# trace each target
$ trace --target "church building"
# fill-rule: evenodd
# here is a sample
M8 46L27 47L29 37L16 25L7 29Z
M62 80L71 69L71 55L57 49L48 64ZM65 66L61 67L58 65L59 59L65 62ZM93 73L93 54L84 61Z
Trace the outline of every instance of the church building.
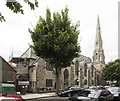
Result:
M61 90L67 88L65 87L73 86L77 86L85 88L85 87L92 86L103 85L104 82L103 81L101 78L100 73L101 75L101 71L105 65L105 59L102 39L101 35L101 31L100 27L99 16L97 20L96 35L94 49L93 56L91 60L89 57L81 55L77 58L73 59L73 63L69 66L61 70L60 79L60 88ZM49 61L46 61L39 57L35 56L34 57L36 58L31 58L28 56L27 55L28 51L27 51L21 56L24 64L24 57L26 62L26 60L29 60L28 66L26 66L28 76L29 84L29 90L31 90L33 92L39 92L45 89L48 90L55 90L56 88L56 82L54 70L50 64ZM19 60L18 62L17 60L17 64L19 64ZM26 73L21 73L21 75L24 74ZM13 60L16 61L17 58ZM20 66L19 69L18 69L20 72ZM25 65L23 68L25 69ZM21 65L17 65L19 66Z

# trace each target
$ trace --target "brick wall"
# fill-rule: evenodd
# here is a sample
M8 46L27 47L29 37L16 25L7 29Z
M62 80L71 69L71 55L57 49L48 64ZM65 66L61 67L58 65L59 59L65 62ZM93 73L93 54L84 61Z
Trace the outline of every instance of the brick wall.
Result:
M12 81L16 82L16 73L10 65L3 59L2 60L2 82L7 82Z

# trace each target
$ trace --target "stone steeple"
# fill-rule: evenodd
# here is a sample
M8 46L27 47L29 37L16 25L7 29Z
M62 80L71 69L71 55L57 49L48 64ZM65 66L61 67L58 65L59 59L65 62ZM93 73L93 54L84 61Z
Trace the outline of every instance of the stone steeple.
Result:
M102 44L103 44L101 36L101 32L100 25L99 17L98 15L97 23L96 32L96 36L94 48L93 59L93 63L96 64L102 64L100 63L105 64L105 59L104 52Z

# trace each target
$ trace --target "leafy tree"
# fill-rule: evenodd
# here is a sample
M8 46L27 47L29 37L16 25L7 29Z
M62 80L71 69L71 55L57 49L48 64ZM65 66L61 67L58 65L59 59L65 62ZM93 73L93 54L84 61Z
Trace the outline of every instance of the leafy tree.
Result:
M24 14L24 10L22 9L22 5L16 0L7 0L6 5L9 9L10 9L15 13L19 13ZM24 0L24 2L28 4L33 11L35 8L36 7L38 7L38 1L37 0L33 0L36 2L33 3L28 0ZM3 21L5 21L5 19L3 15L2 15L0 11L0 19L1 23Z
M31 46L34 50L36 55L50 62L55 71L56 75L56 92L58 92L60 84L60 80L59 79L61 68L64 68L70 65L71 64L73 59L78 56L80 51L80 47L78 43L77 44L78 40L79 30L76 29L79 27L79 22L75 24L77 25L72 24L70 19L68 16L68 10L66 6L65 10L61 10L61 14L57 12L56 14L54 11L53 16L53 20L51 17L51 13L49 8L46 9L46 19L40 16L39 20L36 26L33 30L33 31L29 29L30 34L31 32L31 36L33 43L33 45Z
M116 59L115 61L111 62L110 62L107 64L105 66L102 71L102 76L105 80L116 81L117 81L117 84L119 84L120 80L120 59Z

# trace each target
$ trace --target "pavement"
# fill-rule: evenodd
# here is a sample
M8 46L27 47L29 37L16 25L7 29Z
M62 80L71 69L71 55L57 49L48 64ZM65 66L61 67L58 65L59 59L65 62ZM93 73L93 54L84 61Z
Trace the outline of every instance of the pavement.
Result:
M57 96L55 92L51 92L53 93L46 93L34 94L28 94L22 95L20 96L24 99L34 99L39 98L52 97Z

